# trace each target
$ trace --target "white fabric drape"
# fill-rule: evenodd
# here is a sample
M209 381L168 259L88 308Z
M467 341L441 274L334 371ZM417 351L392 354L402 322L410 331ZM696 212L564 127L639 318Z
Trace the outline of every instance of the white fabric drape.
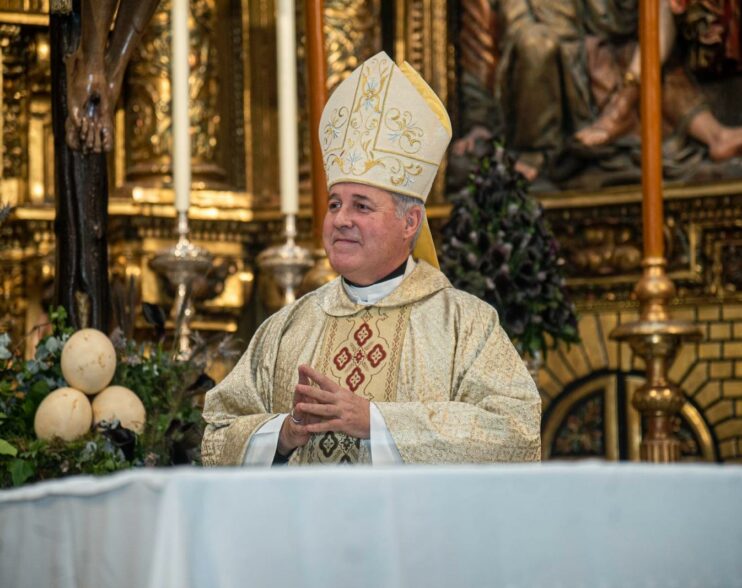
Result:
M675 466L593 465L527 465L377 468L184 469L128 472L103 479L78 478L0 492L0 586L10 588L137 587L170 588L292 586L414 587L491 586L528 587L630 587L742 586L742 468L734 466Z

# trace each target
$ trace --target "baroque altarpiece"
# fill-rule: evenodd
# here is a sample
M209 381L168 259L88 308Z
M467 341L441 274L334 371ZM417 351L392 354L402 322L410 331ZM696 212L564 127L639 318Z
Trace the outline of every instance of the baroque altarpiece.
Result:
M196 330L236 332L248 339L256 324L276 302L276 285L256 269L257 254L280 238L282 226L278 197L276 46L273 0L191 0L191 106L193 191L190 210L192 237L216 257L210 274L196 284ZM608 338L614 326L637 318L631 291L641 272L641 192L635 170L619 173L613 152L599 164L598 174L542 175L533 184L562 248L569 286L580 313L581 344L550 351L538 379L543 401L543 453L545 458L637 459L642 422L631 404L632 393L643 380L643 369L628 347ZM666 187L665 237L669 272L678 289L673 315L700 323L706 336L701 342L684 346L670 373L689 399L677 424L684 460L742 461L742 204L742 163L722 166L700 166L695 177L671 176ZM23 336L38 322L49 302L54 275L54 180L47 0L0 0L2 167L0 201L13 206L11 217L0 227L0 328ZM130 64L116 116L115 148L109 159L110 206L109 211L110 276L117 322L132 333L143 328L140 303L170 305L173 293L148 264L155 253L173 241L175 212L171 184L170 0L163 0ZM328 90L366 58L383 49L398 60L409 60L448 105L458 137L464 137L472 125L471 117L488 113L487 96L497 96L503 61L513 56L503 49L503 18L489 2L466 0L324 0ZM310 241L311 210L308 115L299 112L301 209L299 215L299 238ZM445 195L455 188L453 159L429 200L428 213L435 233L451 211ZM297 1L297 33L300 109L308 105L302 3ZM739 125L718 81L703 89L722 122ZM504 122L490 114L494 131ZM688 159L675 169L688 169ZM728 83L741 87L734 75Z

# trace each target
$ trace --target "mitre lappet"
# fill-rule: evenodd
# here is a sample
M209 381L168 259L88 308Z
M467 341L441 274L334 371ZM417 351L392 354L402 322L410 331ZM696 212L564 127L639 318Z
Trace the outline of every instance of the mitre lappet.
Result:
M320 122L319 135L328 189L339 182L355 182L380 188L393 193L412 197L425 202L433 186L439 167L452 135L450 119L440 99L420 75L406 62L399 66L383 51L367 60L336 88L326 104ZM438 266L433 243L426 219L413 255Z

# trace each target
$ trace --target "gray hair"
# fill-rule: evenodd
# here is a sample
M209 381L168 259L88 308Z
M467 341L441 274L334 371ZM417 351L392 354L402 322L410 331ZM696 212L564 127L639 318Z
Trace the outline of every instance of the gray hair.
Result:
M415 207L420 207L422 214L421 221L418 226L416 232L413 236L411 243L411 250L414 248L418 239L424 223L426 214L424 203L419 199L406 195L392 192L391 194L395 202L395 215L400 219L404 218L407 213Z

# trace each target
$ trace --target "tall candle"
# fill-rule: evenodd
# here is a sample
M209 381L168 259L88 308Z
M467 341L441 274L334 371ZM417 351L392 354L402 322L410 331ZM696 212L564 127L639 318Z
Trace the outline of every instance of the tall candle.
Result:
M172 155L173 183L175 194L175 208L180 213L187 213L189 207L191 184L191 147L189 105L189 32L188 28L189 10L189 0L172 0L171 16L172 40L171 74L172 82Z
M296 49L295 42L295 13L294 0L278 0L276 6L279 115L280 189L281 203L282 214L296 214L298 210L298 157Z
M663 257L664 253L663 231L664 219L663 209L662 130L660 35L659 0L642 0L640 4L640 27L641 73L640 100L642 151L642 177L643 199L642 203L644 252L646 258Z

